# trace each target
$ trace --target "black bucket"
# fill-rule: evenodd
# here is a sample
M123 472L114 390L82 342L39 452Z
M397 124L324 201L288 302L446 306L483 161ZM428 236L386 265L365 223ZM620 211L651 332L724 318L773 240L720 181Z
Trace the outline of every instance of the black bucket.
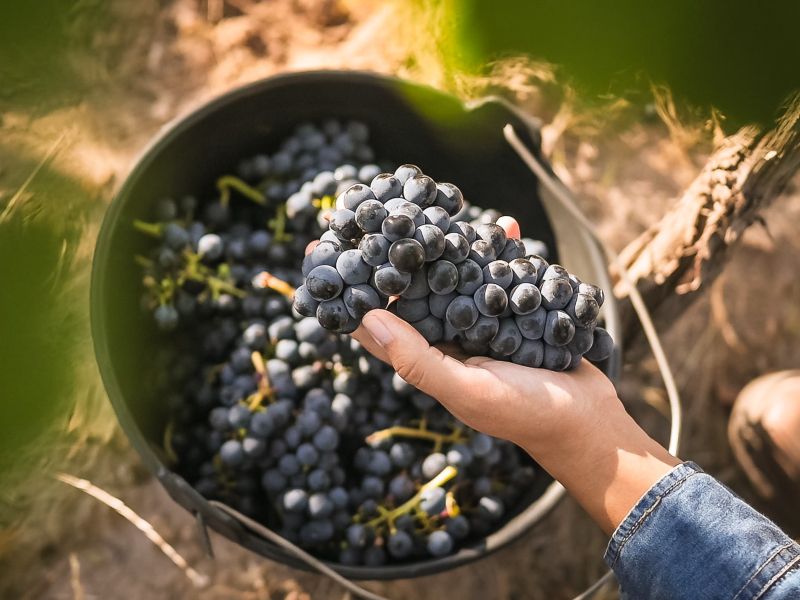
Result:
M106 214L95 251L91 288L91 322L97 360L108 395L130 442L173 499L206 525L245 547L269 559L300 568L309 566L283 549L248 530L244 525L211 505L180 476L170 471L160 457L168 410L144 385L152 356L159 343L154 327L140 309L141 277L132 256L145 253L150 241L132 228L133 219L146 219L158 198L191 194L202 197L220 175L232 173L241 158L272 150L302 122L327 118L358 119L371 127L371 144L379 158L417 164L436 180L456 182L468 201L516 216L525 235L544 241L551 250L551 262L560 262L580 277L605 287L607 300L602 310L611 334L618 340L616 310L603 255L559 204L541 189L536 178L503 138L503 127L510 123L529 148L539 156L538 123L500 100L491 98L467 106L453 97L427 87L369 73L324 71L280 75L236 89L202 106L164 129L142 154ZM437 573L472 562L512 542L541 520L563 495L564 489L540 468L534 486L498 531L448 557L380 567L328 565L349 579L394 580ZM602 365L608 375L616 376L617 360Z

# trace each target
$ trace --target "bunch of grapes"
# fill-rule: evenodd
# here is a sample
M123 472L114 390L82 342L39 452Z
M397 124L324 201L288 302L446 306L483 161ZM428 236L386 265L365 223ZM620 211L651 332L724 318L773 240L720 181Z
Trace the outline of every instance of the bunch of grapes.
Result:
M521 508L536 474L527 454L509 442L481 434L458 421L433 398L411 386L349 336L367 306L357 293L401 296L391 308L421 328L420 321L444 318L456 292L430 292L441 278L429 276L435 261L426 261L412 275L392 264L416 258L408 248L367 264L351 240L335 236L347 223L331 216L342 193L351 207L357 192L374 194L382 181L393 194L398 181L430 187L418 170L402 167L398 177L381 175L389 166L375 164L364 124L331 121L301 125L273 154L251 157L240 164L239 177L222 176L210 197L158 200L153 222L136 221L133 226L156 241L147 255L135 257L143 269L145 292L141 303L162 335L146 390L161 401L170 416L164 439L165 461L204 497L224 502L324 559L371 566L449 554L488 535ZM425 225L434 225L446 242L464 245L450 234L462 235L498 221L499 213L468 205L454 186L440 185L433 203L420 213L431 222L420 222L416 212L402 205L400 214L411 218L415 231L393 241L414 241L426 252L435 236ZM355 205L359 231L373 206L383 235L401 230L408 220L389 217L395 207L374 197ZM341 278L340 292L321 302L309 296L306 275L325 265ZM524 239L525 255L547 253L542 243ZM324 239L306 259L304 250L320 237ZM404 289L385 287L407 278L410 284ZM340 298L346 313L327 309ZM458 266L470 259L447 261Z
M436 183L416 166L405 164L393 173L379 173L369 184L356 183L338 195L336 209L327 215L329 227L301 266L305 280L293 298L296 312L317 318L325 329L347 333L354 331L367 311L386 307L412 325L431 344L456 341L469 355L484 355L530 367L542 367L556 371L576 368L584 356L596 362L609 357L614 344L607 332L595 324L605 297L601 288L581 281L558 264L550 265L541 255L529 253L538 243L509 237L497 221L499 214L470 221L460 189L449 183Z

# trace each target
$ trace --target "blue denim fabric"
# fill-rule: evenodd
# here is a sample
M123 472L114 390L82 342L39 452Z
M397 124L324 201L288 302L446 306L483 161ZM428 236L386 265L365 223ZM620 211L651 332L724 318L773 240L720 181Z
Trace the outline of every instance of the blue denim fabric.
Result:
M800 600L800 546L785 535L775 524L746 504L728 489L693 463L687 462L676 467L655 484L639 501L616 530L608 546L605 557L607 564L614 570L622 589L631 600Z

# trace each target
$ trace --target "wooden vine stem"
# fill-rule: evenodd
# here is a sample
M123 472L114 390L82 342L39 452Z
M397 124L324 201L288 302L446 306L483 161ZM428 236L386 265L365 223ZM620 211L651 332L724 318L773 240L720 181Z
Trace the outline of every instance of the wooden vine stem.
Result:
M620 254L620 259L637 285L658 326L665 327L687 309L702 287L709 285L721 271L726 261L727 249L738 241L747 227L759 219L759 215L785 191L791 179L800 169L800 93L788 100L774 130L762 134L757 127L749 126L726 138L712 154L702 171L676 204L663 218L626 247ZM618 284L615 294L619 297L624 339L628 343L634 340L640 329L623 285Z

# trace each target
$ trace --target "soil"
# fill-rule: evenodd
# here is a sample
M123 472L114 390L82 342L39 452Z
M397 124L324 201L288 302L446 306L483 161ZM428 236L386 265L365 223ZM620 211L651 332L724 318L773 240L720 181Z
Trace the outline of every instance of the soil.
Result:
M409 14L407 6L373 0L343 3L335 0L182 0L129 2L116 0L108 4L108 27L94 31L90 46L69 51L77 89L41 102L0 104L0 203L5 204L58 137L67 132L48 169L78 183L88 208L78 237L71 243L71 285L86 287L92 247L103 212L136 155L163 124L206 99L239 84L285 71L319 68L364 69L400 75L465 93L501 93L545 120L545 146L558 175L571 187L605 239L619 250L665 212L699 171L710 148L708 134L681 135L652 114L651 106L615 105L586 117L544 70L525 62L507 63L482 79L448 80L430 57L399 35L384 35ZM220 599L287 600L348 598L348 593L326 578L268 562L211 532L216 559L202 556L193 520L149 477L119 431L94 371L85 314L75 352L93 366L80 368L85 386L69 415L63 455L41 461L43 476L59 468L88 479L118 497L154 527L194 569L210 578L210 586L199 589L144 535L112 510L60 483L47 482L40 495L20 501L26 515L0 531L0 597L28 599ZM663 335L665 348L678 380L686 412L680 457L696 461L748 500L758 502L730 454L726 433L728 408L747 381L760 374L797 365L800 358L800 242L795 234L800 226L800 196L791 194L777 202L743 238L722 276ZM479 563L444 574L408 581L364 584L387 598L571 599L607 571L602 558L607 538L571 498L565 498L547 519L516 543ZM668 405L654 361L644 346L630 349L618 390L631 411L656 438L666 443ZM616 587L608 585L596 598L618 598ZM37 189L33 183L20 202L25 210Z

